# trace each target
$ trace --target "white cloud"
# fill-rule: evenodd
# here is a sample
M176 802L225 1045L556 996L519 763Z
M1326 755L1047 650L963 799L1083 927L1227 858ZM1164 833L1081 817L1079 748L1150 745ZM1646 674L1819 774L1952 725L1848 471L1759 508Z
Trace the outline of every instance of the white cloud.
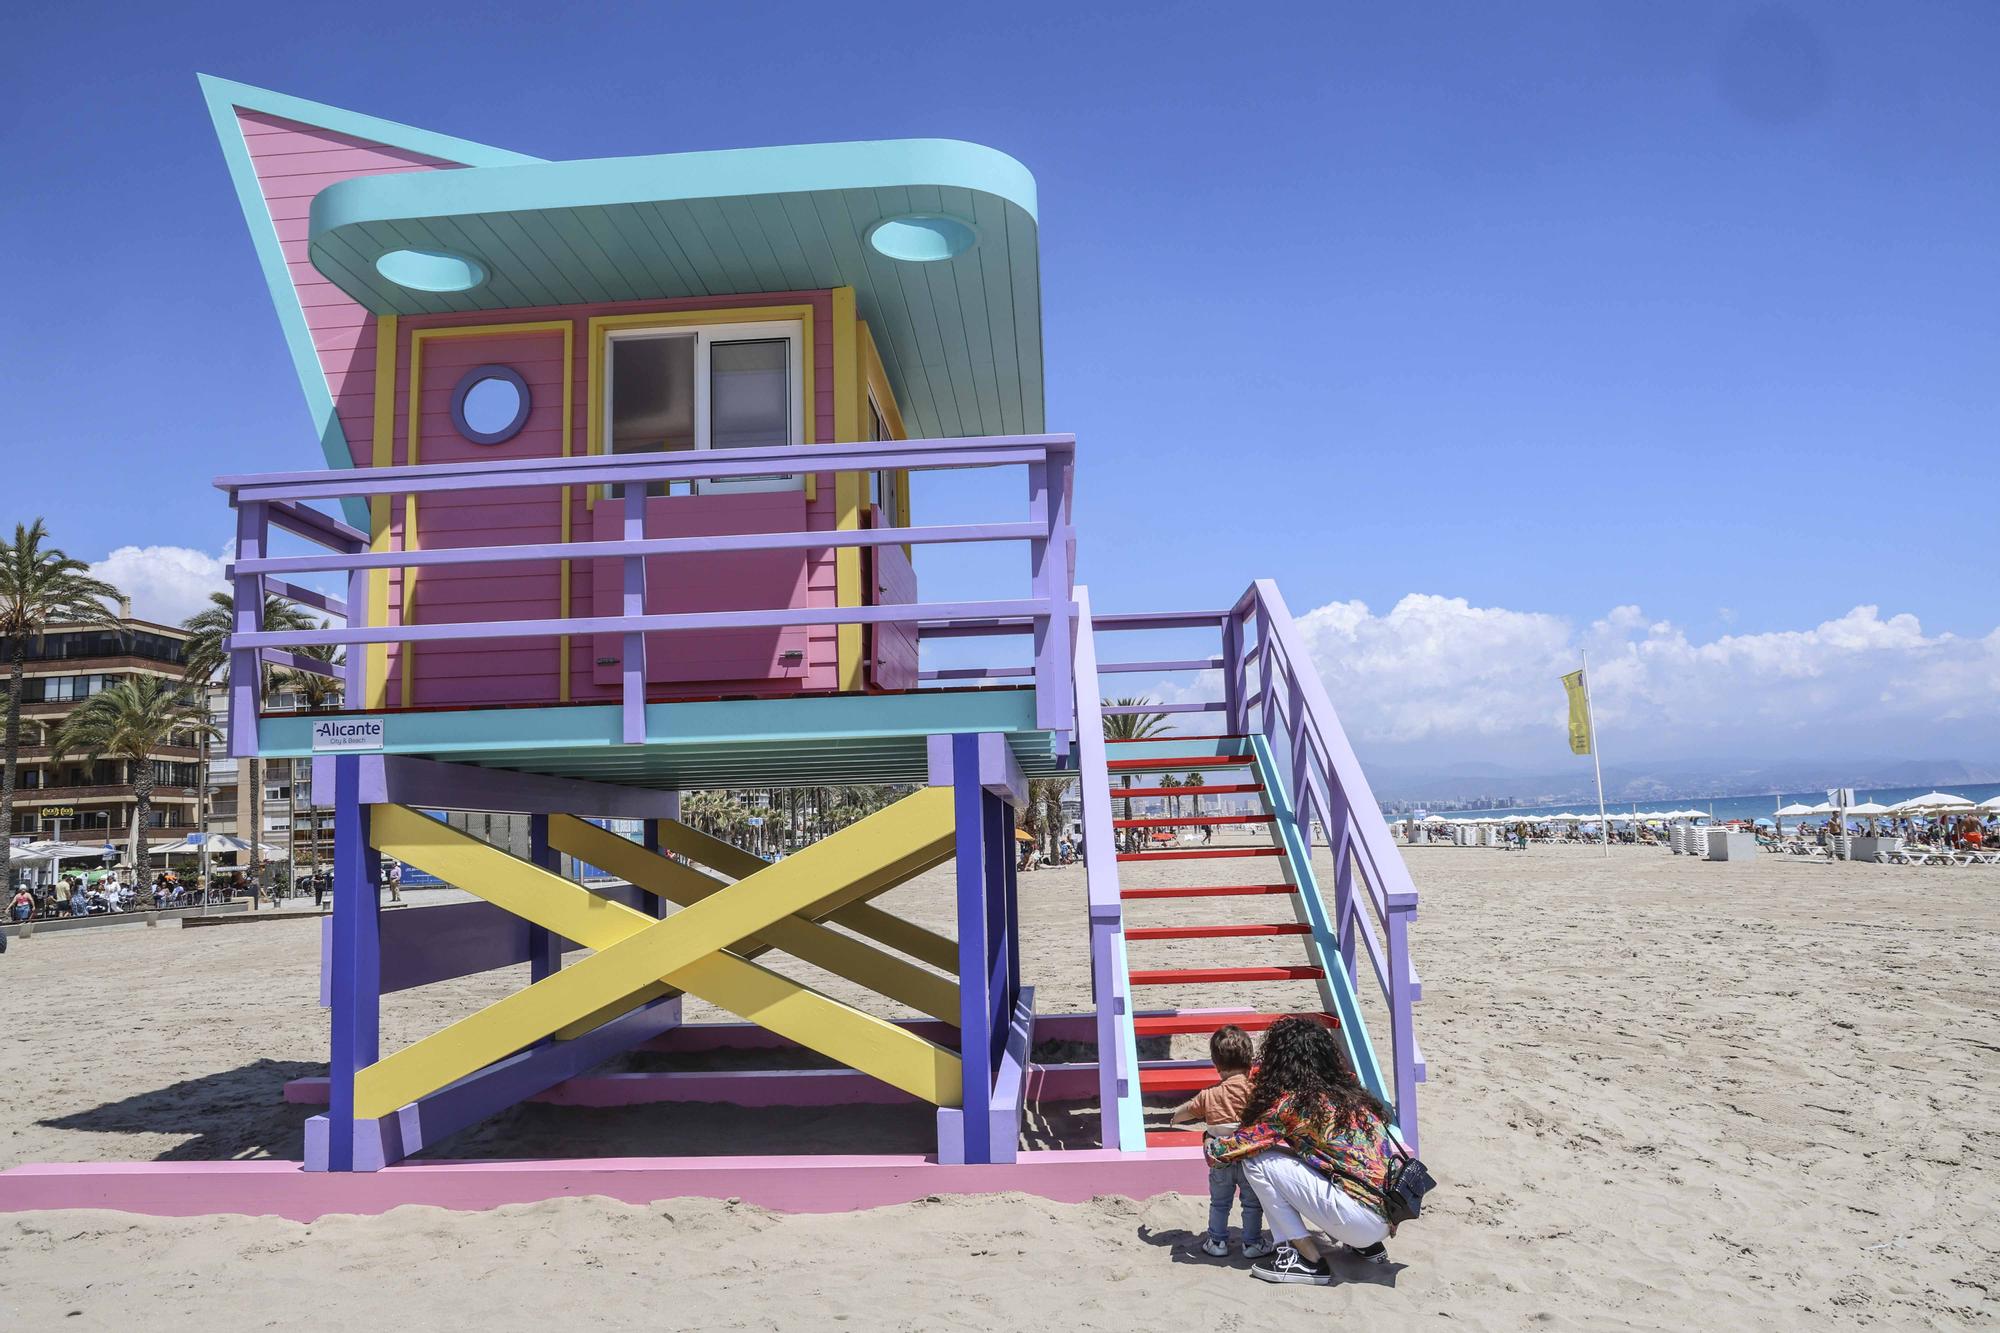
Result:
M1898 754L1921 742L1927 757L1995 743L2000 692L2000 628L1982 637L1925 634L1916 617L1863 606L1811 628L1725 636L1699 643L1672 622L1649 619L1638 606L1618 606L1586 627L1546 613L1474 606L1464 599L1413 593L1379 616L1362 602L1332 603L1300 616L1299 629L1351 734L1364 745L1456 749L1528 759L1555 752L1548 738L1559 736L1566 706L1556 678L1576 666L1581 648L1591 653L1594 701L1607 741L1616 731L1625 757L1698 750L1781 755L1801 748Z
M114 585L132 601L135 616L160 623L177 624L207 605L210 593L226 589L223 556L177 546L127 546L118 548L92 566L92 573Z

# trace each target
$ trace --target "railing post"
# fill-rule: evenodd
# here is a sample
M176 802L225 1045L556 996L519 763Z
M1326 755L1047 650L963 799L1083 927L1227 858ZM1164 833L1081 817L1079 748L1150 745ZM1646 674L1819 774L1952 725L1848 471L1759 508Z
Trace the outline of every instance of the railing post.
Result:
M1032 597L1045 603L1047 610L1035 616L1035 684L1038 727L1067 734L1075 726L1071 684L1071 623L1067 604L1072 598L1070 555L1071 455L1052 450L1043 461L1028 464L1030 521L1042 527L1047 536L1031 539Z
M369 697L367 683L367 649L365 645L354 644L345 647L343 663L343 705L350 710L365 707ZM356 569L348 573L345 624L348 629L368 626L368 571Z
M1273 650L1271 618L1260 597L1257 603L1255 613L1257 628L1257 655L1260 671L1258 698L1261 731L1269 738L1275 739L1276 728L1273 704L1275 700L1275 655Z
M232 646L228 656L229 686L228 710L229 754L235 758L250 758L258 754L258 715L261 702L262 658L260 650ZM263 559L268 543L268 512L265 502L243 501L236 506L236 560ZM259 574L238 574L233 578L233 632L237 635L258 633L263 629L263 577Z
M1231 735L1245 735L1248 731L1244 652L1244 628L1242 616L1232 611L1225 622L1222 637L1224 672L1225 731Z
M1399 1127L1411 1152L1418 1152L1416 1100L1416 1059L1408 936L1408 924L1415 911L1412 905L1391 903L1384 922L1389 979L1388 997L1394 1058L1395 1108Z
M1327 809L1325 815L1329 846L1335 869L1334 881L1336 930L1342 963L1351 986L1358 987L1355 912L1359 910L1354 898L1352 830L1352 820L1345 793L1335 785L1330 787Z
M625 744L643 743L646 734L645 705L647 670L645 634L638 631L629 631L624 635L622 652L621 737ZM645 614L646 573L643 556L625 556L623 562L622 616L639 617ZM647 487L645 482L625 483L623 489L624 511L622 536L627 542L644 540Z
M1310 859L1312 848L1311 820L1314 806L1310 768L1309 729L1300 685L1295 677L1287 681L1287 708L1289 728L1289 757L1293 804L1305 856Z

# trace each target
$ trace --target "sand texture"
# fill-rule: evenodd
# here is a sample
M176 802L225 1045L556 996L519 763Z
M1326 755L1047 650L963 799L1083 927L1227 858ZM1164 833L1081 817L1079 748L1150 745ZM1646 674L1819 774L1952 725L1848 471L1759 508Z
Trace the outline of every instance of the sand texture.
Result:
M1413 938L1425 992L1417 1020L1432 1079L1421 1091L1425 1157L1443 1183L1425 1217L1392 1241L1393 1267L1346 1270L1335 1288L1270 1288L1193 1249L1206 1208L1198 1172L1184 1196L1066 1206L1008 1195L928 1202L852 1215L787 1216L701 1199L635 1207L589 1198L462 1214L408 1207L378 1218L157 1220L100 1212L0 1215L0 1329L543 1328L1181 1329L1397 1328L1516 1329L1985 1328L2000 1312L2000 871L1811 865L1783 858L1705 865L1649 850L1414 848L1407 853L1424 900ZM284 1079L324 1071L327 1020L316 1004L317 924L295 922L197 930L126 928L40 936L0 957L0 1162L299 1156L305 1109L278 1100ZM676 1152L686 1138L728 1129L722 1151L923 1150L931 1130L922 1110L742 1113L708 1106L607 1111L529 1106L461 1134L441 1155L471 1157ZM1027 971L1045 1013L1084 1007L1089 975L1081 872L1046 870L1023 879ZM515 969L385 1000L384 1047L391 1050L521 984ZM1135 943L1133 966L1300 960L1297 940ZM1283 902L1237 899L1134 912L1133 922L1286 920ZM1157 1003L1309 1003L1309 982L1231 993L1158 991ZM883 903L945 927L948 885L935 872ZM1045 1107L1030 1132L1059 1137L1092 1132L1088 1110ZM1214 863L1175 863L1188 882L1216 882Z

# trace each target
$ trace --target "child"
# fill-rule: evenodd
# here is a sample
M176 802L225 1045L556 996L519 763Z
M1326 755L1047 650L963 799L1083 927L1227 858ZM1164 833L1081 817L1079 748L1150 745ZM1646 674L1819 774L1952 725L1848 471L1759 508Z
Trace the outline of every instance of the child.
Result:
M1239 1026L1227 1025L1213 1033L1210 1045L1211 1060L1223 1081L1201 1092L1173 1111L1172 1123L1202 1123L1207 1136L1235 1131L1251 1091L1250 1072L1255 1048L1248 1034ZM1207 1231L1200 1248L1213 1257L1226 1257L1229 1213L1232 1199L1240 1196L1242 1208L1242 1252L1252 1260L1271 1253L1273 1247L1262 1240L1262 1205L1236 1163L1209 1169L1210 1208Z

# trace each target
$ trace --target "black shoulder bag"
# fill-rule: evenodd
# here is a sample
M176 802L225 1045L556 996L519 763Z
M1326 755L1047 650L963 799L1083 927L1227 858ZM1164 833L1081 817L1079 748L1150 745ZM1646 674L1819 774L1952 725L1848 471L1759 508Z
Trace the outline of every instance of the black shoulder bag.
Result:
M1419 1216L1424 1196L1435 1187L1436 1182L1424 1164L1397 1141L1391 1140L1394 1145L1382 1184L1378 1186L1343 1171L1337 1173L1377 1198L1378 1208L1394 1235L1398 1226Z

